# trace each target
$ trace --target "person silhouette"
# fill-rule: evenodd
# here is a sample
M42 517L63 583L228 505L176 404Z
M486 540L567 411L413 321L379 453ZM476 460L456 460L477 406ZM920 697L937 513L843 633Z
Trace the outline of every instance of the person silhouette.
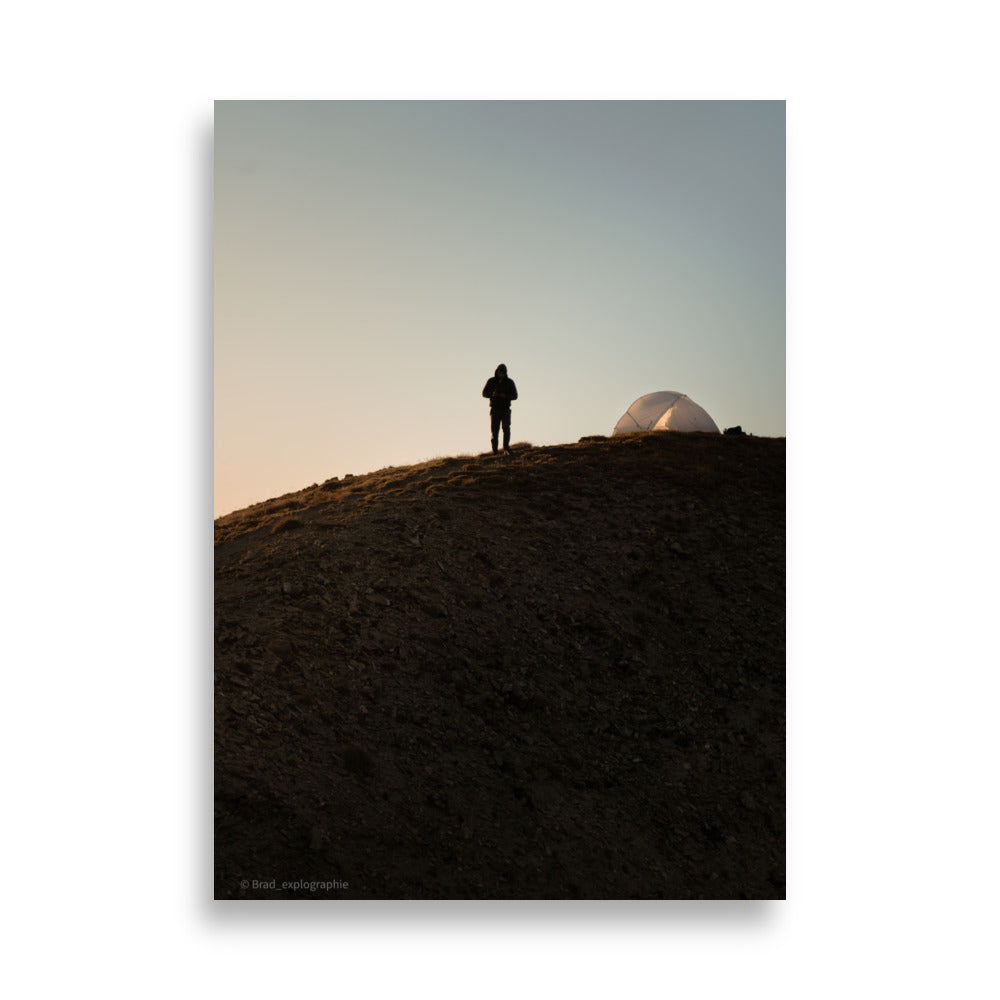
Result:
M491 440L493 454L498 454L498 436L501 426L503 430L503 448L506 453L510 450L511 402L519 397L514 381L508 377L506 365L501 364L496 368L494 376L488 380L482 392L482 396L490 400Z

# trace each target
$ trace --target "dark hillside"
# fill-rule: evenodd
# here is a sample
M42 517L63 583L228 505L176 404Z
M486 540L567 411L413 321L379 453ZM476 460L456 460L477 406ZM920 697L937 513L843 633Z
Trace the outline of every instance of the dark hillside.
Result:
M512 456L444 459L323 484L228 515L216 521L216 898L784 898L784 439L658 433L516 450Z

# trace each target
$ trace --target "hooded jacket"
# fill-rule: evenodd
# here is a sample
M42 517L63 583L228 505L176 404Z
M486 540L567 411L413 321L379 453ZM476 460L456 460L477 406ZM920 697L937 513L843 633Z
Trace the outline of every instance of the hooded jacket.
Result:
M506 365L498 365L494 376L488 380L481 395L490 400L490 411L509 411L511 402L518 398L515 382L506 375Z

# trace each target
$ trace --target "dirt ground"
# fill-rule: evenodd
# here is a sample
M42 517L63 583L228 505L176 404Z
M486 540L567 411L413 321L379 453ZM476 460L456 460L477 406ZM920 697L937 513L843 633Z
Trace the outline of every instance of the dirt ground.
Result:
M656 433L541 448L518 445L510 456L464 456L332 481L225 516L216 522L215 891L216 899L591 898L785 898L785 439Z

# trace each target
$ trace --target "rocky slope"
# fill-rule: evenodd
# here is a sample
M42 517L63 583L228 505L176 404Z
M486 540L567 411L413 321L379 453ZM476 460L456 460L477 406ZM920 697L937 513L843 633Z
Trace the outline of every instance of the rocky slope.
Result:
M658 433L540 448L518 446L511 456L444 459L326 483L228 515L216 521L216 898L784 898L784 439Z

